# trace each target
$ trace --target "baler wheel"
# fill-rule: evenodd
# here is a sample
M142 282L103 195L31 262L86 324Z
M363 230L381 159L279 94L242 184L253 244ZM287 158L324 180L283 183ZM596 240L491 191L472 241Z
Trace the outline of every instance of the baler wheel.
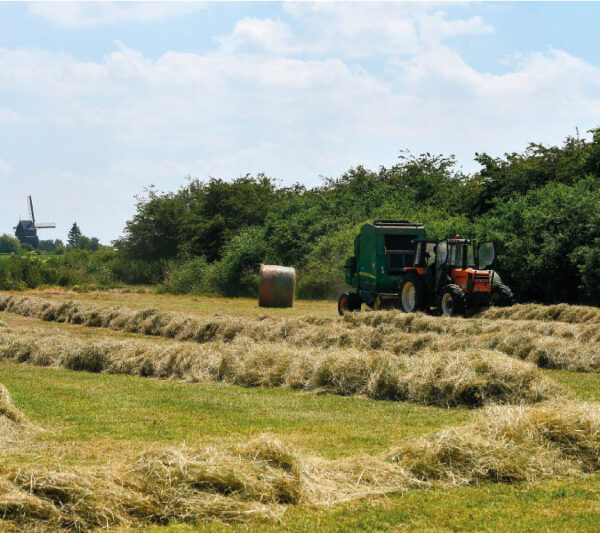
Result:
M360 311L362 300L359 294L345 292L341 294L338 300L338 314L343 315L347 312L351 312Z
M425 293L422 281L412 276L402 281L399 288L400 306L404 312L411 313L421 311L425 308Z

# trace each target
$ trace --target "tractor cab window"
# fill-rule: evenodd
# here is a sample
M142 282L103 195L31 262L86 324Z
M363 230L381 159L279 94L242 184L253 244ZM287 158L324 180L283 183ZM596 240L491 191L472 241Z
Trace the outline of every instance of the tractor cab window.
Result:
M472 244L449 244L448 263L449 266L455 268L462 268L464 264L464 259L466 259L466 267L476 267L474 248ZM463 257L465 253L467 257Z
M446 240L441 241L437 244L436 255L436 265L440 267L445 263L448 256L448 244Z
M463 249L462 245L452 244L448 246L448 257L447 264L452 267L461 268L463 264L462 253L463 255Z
M495 251L493 242L484 242L479 247L479 263L478 267L481 269L487 269L492 267L494 263L495 257Z
M418 241L416 249L415 262L415 266L422 267L430 267L435 264L436 258L436 243L432 242Z
M467 248L467 266L470 267L475 268L477 267L475 259L474 246L472 245L468 245Z
M430 243L426 243L424 261L426 266L431 266L435 263L436 255L436 244L434 243L428 242Z

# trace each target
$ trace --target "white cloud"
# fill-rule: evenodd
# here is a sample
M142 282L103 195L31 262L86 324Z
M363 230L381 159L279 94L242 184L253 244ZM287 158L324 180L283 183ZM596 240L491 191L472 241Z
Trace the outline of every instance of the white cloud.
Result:
M334 53L353 58L365 58L373 55L394 56L415 54L427 47L435 46L450 37L491 33L494 29L477 16L466 19L449 19L446 13L437 9L434 4L413 2L403 3L386 2L382 3L365 2L347 3L301 3L286 4L284 8L295 20L304 25L303 48L308 52L319 54L329 54Z
M281 21L270 19L260 19L253 17L245 17L236 23L234 29L228 36L220 38L219 41L224 49L230 51L238 51L244 53L252 52L256 53L265 52L276 53L280 55L292 52L298 48L292 44L293 36L287 24Z
M392 164L401 149L455 154L472 171L471 159L477 150L494 154L521 149L530 141L557 143L579 126L582 131L595 126L600 115L600 69L562 51L552 49L511 58L504 74L495 75L473 69L445 40L452 36L491 32L485 21L475 17L455 19L417 4L375 6L371 12L364 4L287 6L297 24L270 19L244 18L238 22L216 51L204 54L168 52L154 59L122 45L99 61L81 61L68 54L26 49L0 49L0 97L19 106L0 108L0 138L11 144L12 181L30 188L29 176L35 176L36 190L49 199L72 205L68 213L54 217L64 226L74 217L105 241L116 238L133 209L132 195L151 183L170 191L182 184L185 175L231 178L250 172L265 172L288 183L298 180L315 185L321 175L336 176L357 162L372 167ZM381 54L387 65L385 75L367 71L356 62L370 54ZM35 117L36 121L19 121L19 116Z
M105 2L96 0L85 2L35 2L29 5L29 13L42 17L59 26L67 28L89 27L116 24L128 21L149 21L158 20L172 16L182 16L190 14L203 8L203 4L196 2L185 3L179 2L131 2L127 1L119 2Z

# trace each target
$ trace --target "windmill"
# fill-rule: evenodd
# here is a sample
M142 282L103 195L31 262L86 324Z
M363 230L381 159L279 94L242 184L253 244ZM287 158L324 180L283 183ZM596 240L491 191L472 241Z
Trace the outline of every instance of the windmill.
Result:
M32 200L32 196L28 196L27 199L29 215L29 220L19 220L18 224L15 228L15 235L21 243L30 245L36 248L39 243L39 239L37 235L37 229L47 229L56 228L56 223L36 223Z

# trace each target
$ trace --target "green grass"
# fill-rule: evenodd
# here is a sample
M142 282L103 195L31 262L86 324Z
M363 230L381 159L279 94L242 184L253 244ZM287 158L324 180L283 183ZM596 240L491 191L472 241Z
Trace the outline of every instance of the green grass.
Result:
M245 440L262 433L273 434L305 452L331 458L366 453L376 454L391 447L401 439L467 420L471 412L461 409L450 410L389 401L373 401L358 397L344 397L326 394L320 395L278 388L244 388L221 384L196 384L119 375L103 375L6 363L0 363L0 380L10 391L14 402L33 421L42 427L55 428L52 434L39 437L66 442L74 441L110 444L121 443L138 448L148 443L189 443L212 444Z
M572 391L579 399L587 401L600 401L600 375L592 373L585 373L557 370L545 370L547 376L564 385L566 389Z

